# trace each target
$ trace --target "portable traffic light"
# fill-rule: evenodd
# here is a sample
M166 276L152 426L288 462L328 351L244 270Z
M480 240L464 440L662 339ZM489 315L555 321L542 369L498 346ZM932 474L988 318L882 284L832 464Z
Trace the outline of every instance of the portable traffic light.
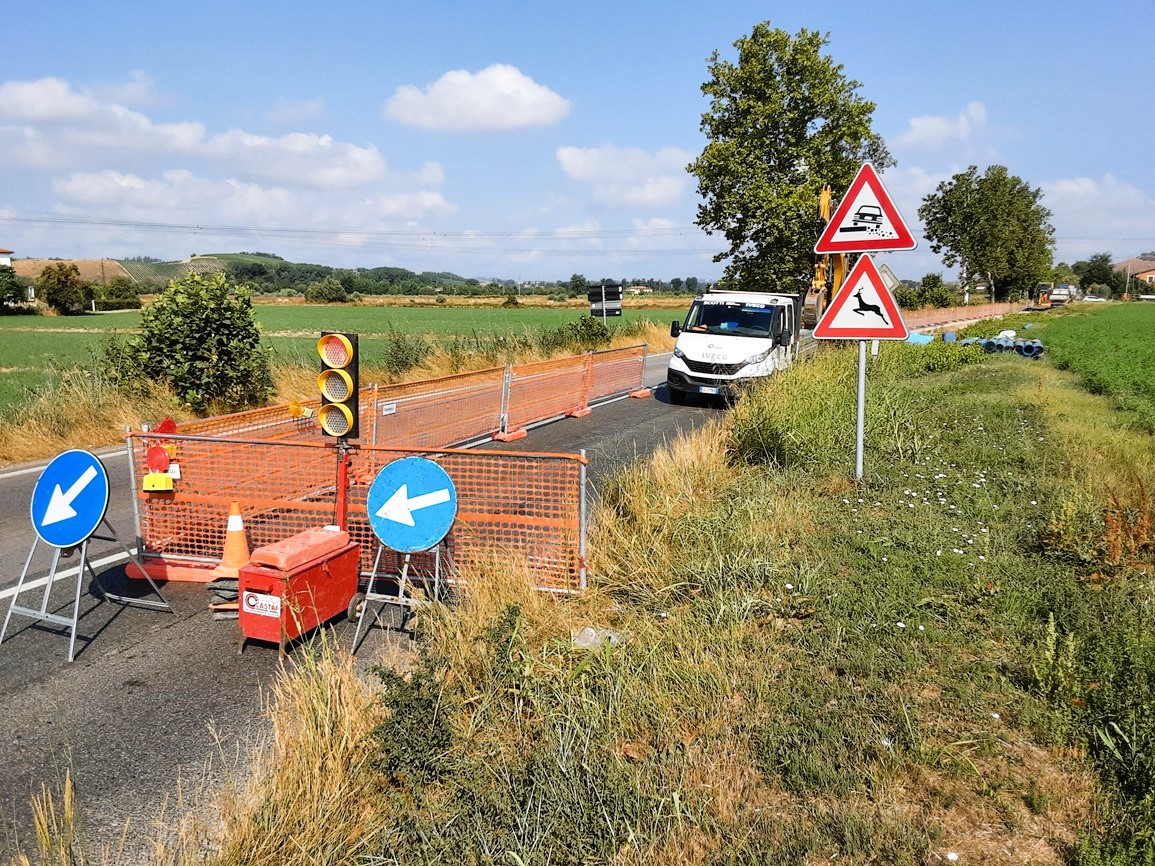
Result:
M324 435L350 439L359 437L358 335L323 332L316 348L321 360L321 371L317 380L321 401L318 415L321 429Z

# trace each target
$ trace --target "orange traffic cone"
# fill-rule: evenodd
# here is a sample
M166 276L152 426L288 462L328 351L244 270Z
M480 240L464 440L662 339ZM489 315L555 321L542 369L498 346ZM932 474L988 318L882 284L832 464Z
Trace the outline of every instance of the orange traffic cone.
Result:
M213 575L218 577L239 578L239 570L249 563L250 555L245 529L238 502L233 501L230 506L222 563L212 571Z

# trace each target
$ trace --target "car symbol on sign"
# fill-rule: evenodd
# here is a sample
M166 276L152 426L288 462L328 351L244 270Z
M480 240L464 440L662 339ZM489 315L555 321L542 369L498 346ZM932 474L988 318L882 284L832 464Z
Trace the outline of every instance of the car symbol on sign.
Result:
M883 216L881 208L875 205L861 205L853 216L851 221L853 225L881 226L883 221Z

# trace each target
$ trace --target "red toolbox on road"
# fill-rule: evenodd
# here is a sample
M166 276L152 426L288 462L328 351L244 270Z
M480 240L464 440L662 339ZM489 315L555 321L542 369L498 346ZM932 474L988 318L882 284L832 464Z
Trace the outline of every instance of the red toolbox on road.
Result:
M359 545L351 543L347 532L331 527L318 527L253 551L249 564L240 569L238 589L240 602L238 616L243 641L251 639L276 643L283 652L285 644L347 610L351 600L358 590Z

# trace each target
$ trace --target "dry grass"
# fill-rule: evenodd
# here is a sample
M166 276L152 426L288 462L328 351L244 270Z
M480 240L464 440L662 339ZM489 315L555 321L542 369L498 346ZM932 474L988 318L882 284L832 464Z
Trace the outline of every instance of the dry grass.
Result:
M180 422L192 418L191 413L181 409L172 396L160 388L149 388L143 397L129 397L104 384L88 371L65 372L57 387L40 395L32 402L23 406L9 418L0 419L0 465L41 459L72 448L89 449L119 444L127 428L140 429L142 422L155 423L167 415Z
M355 659L345 651L322 639L294 654L292 665L283 669L274 685L267 711L271 735L253 754L246 780L229 785L179 817L170 832L155 840L150 866L191 866L198 863L219 866L282 866L323 864L355 864L374 851L383 819L377 801L379 776L371 770L374 753L371 732L381 715L371 690L355 669Z

